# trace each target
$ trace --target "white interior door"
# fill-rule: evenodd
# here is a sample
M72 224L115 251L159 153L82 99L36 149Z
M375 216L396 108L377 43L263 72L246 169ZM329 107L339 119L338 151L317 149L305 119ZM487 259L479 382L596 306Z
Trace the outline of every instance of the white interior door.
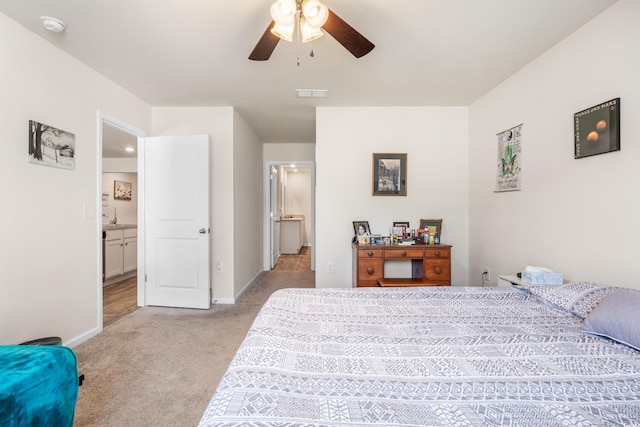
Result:
M207 135L145 138L145 223L146 301L147 305L206 309L210 308L210 280L209 143Z

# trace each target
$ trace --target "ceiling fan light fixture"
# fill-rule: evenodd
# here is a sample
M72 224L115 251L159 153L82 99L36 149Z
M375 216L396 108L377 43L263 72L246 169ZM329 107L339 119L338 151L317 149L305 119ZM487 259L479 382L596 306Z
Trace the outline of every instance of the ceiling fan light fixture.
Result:
M276 23L282 26L287 26L294 25L296 14L297 8L295 0L278 0L272 4L271 9L270 8L272 18Z
M304 17L300 17L300 30L302 41L303 43L307 43L317 39L323 36L324 34L321 28L314 28L309 25Z
M323 4L318 0L303 0L301 4L301 10L302 14L306 19L309 26L313 28L319 28L323 26L326 22L328 18L328 10L327 6Z
M293 35L295 26L293 22L291 25L282 25L276 22L271 30L271 33L283 40L291 42L293 39Z

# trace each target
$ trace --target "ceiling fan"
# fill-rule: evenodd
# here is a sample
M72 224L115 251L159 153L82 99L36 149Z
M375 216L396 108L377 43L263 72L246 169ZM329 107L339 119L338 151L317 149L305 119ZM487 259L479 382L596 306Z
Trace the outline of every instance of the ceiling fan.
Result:
M318 0L276 0L271 7L271 15L273 19L249 56L249 60L263 61L268 60L280 39L291 41L293 32L297 22L300 36L303 42L315 40L323 35L322 29L328 33L357 58L364 56L376 46L372 43Z

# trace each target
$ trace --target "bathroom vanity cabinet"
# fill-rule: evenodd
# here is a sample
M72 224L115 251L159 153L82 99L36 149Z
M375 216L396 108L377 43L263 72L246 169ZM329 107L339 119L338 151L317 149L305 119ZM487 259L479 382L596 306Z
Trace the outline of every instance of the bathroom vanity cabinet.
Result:
M110 278L128 273L137 269L137 228L134 226L127 227L122 225L121 228L109 227L105 229L104 256L104 277L106 281Z

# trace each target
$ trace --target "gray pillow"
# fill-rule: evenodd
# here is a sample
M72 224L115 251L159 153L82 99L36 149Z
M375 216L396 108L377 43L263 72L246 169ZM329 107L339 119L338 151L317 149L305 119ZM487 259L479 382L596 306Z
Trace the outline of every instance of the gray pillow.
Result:
M621 289L606 296L585 319L583 329L589 333L606 337L627 345L632 347L640 351L640 292Z
M619 288L594 282L576 282L559 285L530 285L525 288L532 294L552 304L562 308L580 317L585 318L598 304L607 295L615 291Z

